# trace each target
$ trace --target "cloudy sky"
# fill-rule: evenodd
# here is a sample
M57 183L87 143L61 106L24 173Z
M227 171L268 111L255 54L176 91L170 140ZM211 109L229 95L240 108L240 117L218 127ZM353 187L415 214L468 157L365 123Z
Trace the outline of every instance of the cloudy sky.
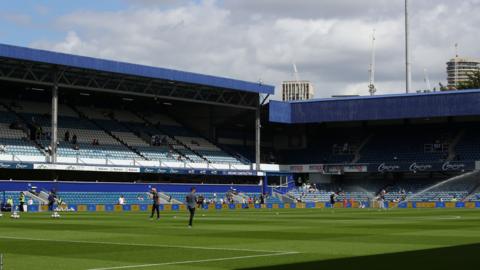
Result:
M297 64L300 79L308 79L314 83L317 97L326 97L336 94L367 94L371 31L376 28L377 44L377 82L378 94L399 93L404 92L404 0L158 0L89 0L75 1L53 0L49 1L18 0L3 2L0 11L0 42L4 43L164 67L254 81L260 80L278 87L282 80L293 79L292 62ZM424 74L425 68L433 86L445 81L445 62L455 54L454 44L458 42L460 55L480 58L480 36L478 29L480 22L480 0L411 0L411 30L413 85L415 89L425 89Z

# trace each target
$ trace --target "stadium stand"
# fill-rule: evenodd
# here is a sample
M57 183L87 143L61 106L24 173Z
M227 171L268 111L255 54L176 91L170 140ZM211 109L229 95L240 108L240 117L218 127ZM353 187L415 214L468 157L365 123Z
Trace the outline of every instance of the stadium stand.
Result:
M401 127L399 128L389 128L385 130L377 130L371 139L360 153L361 157L358 161L360 163L375 163L393 161L406 162L417 162L440 161L447 160L449 145L452 140L455 129L446 130L442 128L421 128L411 127L409 128Z
M342 130L332 129L327 129L322 132L309 134L307 138L307 146L301 148L281 150L276 154L282 163L287 164L342 164L349 163L374 164L388 162L434 162L457 161L474 161L480 159L480 144L477 139L480 135L480 129L469 124L446 126L442 125L416 126L407 126L403 127L393 126L366 129L346 129ZM241 146L229 145L237 151L244 151L245 147Z
M309 134L308 144L305 148L293 150L283 150L278 153L282 162L289 164L300 164L307 163L305 164L322 163L352 163L355 157L355 153L361 144L363 138L361 134L351 135L351 132L346 130L333 130L327 133Z
M28 139L27 127L20 122L15 116L15 115L9 112L6 107L5 107L0 104L0 156L8 160L22 159L34 161L44 160L44 155L37 147L37 146Z
M107 160L122 160L126 159L153 160L168 162L186 161L200 163L243 164L240 160L224 152L218 147L187 129L165 115L159 114L151 114L144 119L127 110L113 110L90 107L77 107L60 104L59 108L58 131L59 136L58 155L63 162L74 162L80 160L96 163L103 163ZM49 149L51 128L50 108L48 103L25 101L13 101L3 100L0 113L0 124L3 128L0 134L1 151L8 154L39 156L42 161ZM17 122L24 130L6 128ZM67 132L69 133L69 141L64 137ZM169 136L163 131L168 131ZM75 136L76 141L72 142Z
M241 164L253 161L252 151L244 145L244 139L236 138L234 132L230 135L224 133L218 144L203 138L165 114L146 112L134 112L124 109L107 109L59 104L58 132L60 139L58 153L61 160L74 162L79 159L85 159L89 162L105 163L105 159L115 160L130 159L172 162L181 161L200 163ZM476 140L480 133L478 128L469 125L447 127L440 125L427 126L391 127L362 130L353 134L347 130L332 129L320 134L314 133L309 134L308 148L281 150L274 155L284 164L318 163L334 164L353 163L407 162L439 162L451 160L476 160L480 158L480 143ZM35 156L34 160L45 160L50 142L50 104L41 102L0 100L0 124L2 128L0 135L0 150L4 153L19 156ZM66 142L63 137L68 130L71 138L76 135L77 143ZM37 128L40 128L40 135L35 134ZM462 136L457 135L463 130ZM222 149L229 149L228 153Z
M470 127L466 132L462 138L458 143L455 149L456 153L455 160L480 160L480 141L477 139L480 138L480 129L477 127Z
M151 205L151 200L148 193L153 184L100 183L78 182L22 182L0 181L0 202L2 199L3 194L2 190L5 190L5 198L12 197L17 205L20 191L29 192L33 185L36 191L31 191L39 197L46 198L50 190L56 190L59 198L68 205L86 204L84 205L106 204L113 205L118 204L118 198L122 195L125 200L125 204L132 205L130 204ZM203 197L205 203L225 204L230 203L242 203L250 201L260 203L261 189L256 185L241 185L237 186L227 185L197 185L198 190L197 195ZM186 196L189 192L191 185L173 184L154 184L159 191L160 199L162 204L184 204ZM265 203L278 203L282 202L276 198L269 197L265 199ZM38 200L34 202L38 205Z
M195 134L193 131L189 130L170 117L164 114L151 113L142 117L149 123L155 126L164 133L172 136L178 144L174 147L187 157L195 162L202 162L206 161L214 163L222 163L243 164L240 160L222 151L220 148L204 138Z
M338 202L345 200L343 199L367 202L375 198L382 189L386 190L385 199L391 202L396 202L404 200L422 202L461 201L473 201L478 200L479 193L477 193L478 183L476 179L468 178L460 179L446 183L439 179L407 179L391 184L385 185L385 181L371 180L340 185L330 184L317 184L311 187L308 185L293 188L286 194L297 201L308 202L329 202L331 193L336 193Z
M13 202L14 200L14 205L19 205L19 195L21 191L5 191L4 195L3 193L4 192L0 192L0 199L4 196L5 196L6 200L8 198L12 198ZM32 203L34 205L38 204L38 201L33 200ZM30 198L29 196L25 196L27 202ZM0 201L1 203L1 199Z
M118 200L120 196L123 196L125 200L125 204L151 204L151 201L148 197L146 193L130 192L58 192L58 196L64 201L68 204L118 204ZM169 203L165 200L162 200L162 203Z

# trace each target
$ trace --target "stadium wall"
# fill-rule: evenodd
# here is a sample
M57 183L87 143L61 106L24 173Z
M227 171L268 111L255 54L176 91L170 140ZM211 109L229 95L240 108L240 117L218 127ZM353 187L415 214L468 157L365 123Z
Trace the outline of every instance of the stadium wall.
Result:
M480 90L466 90L464 91L450 91L422 94L410 94L364 97L319 99L310 101L298 102L288 102L270 101L270 121L274 122L290 124L334 122L357 121L422 118L480 115Z

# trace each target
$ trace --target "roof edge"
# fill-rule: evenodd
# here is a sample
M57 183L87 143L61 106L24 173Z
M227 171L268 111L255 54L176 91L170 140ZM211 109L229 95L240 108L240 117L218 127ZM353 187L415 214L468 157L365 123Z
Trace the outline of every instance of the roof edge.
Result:
M129 63L120 61L103 59L91 57L44 50L5 44L0 43L0 57L52 64L99 71L142 77L175 81L209 86L262 94L274 94L275 87L271 85L215 76L158 67Z

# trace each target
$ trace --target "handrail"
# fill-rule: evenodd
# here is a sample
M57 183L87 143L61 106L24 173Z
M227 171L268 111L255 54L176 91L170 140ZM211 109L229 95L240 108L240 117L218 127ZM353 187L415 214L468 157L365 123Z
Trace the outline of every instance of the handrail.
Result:
M44 199L37 195L36 195L29 191L26 191L25 194L25 196L29 197L37 201L41 204L47 204L48 202L48 201Z

